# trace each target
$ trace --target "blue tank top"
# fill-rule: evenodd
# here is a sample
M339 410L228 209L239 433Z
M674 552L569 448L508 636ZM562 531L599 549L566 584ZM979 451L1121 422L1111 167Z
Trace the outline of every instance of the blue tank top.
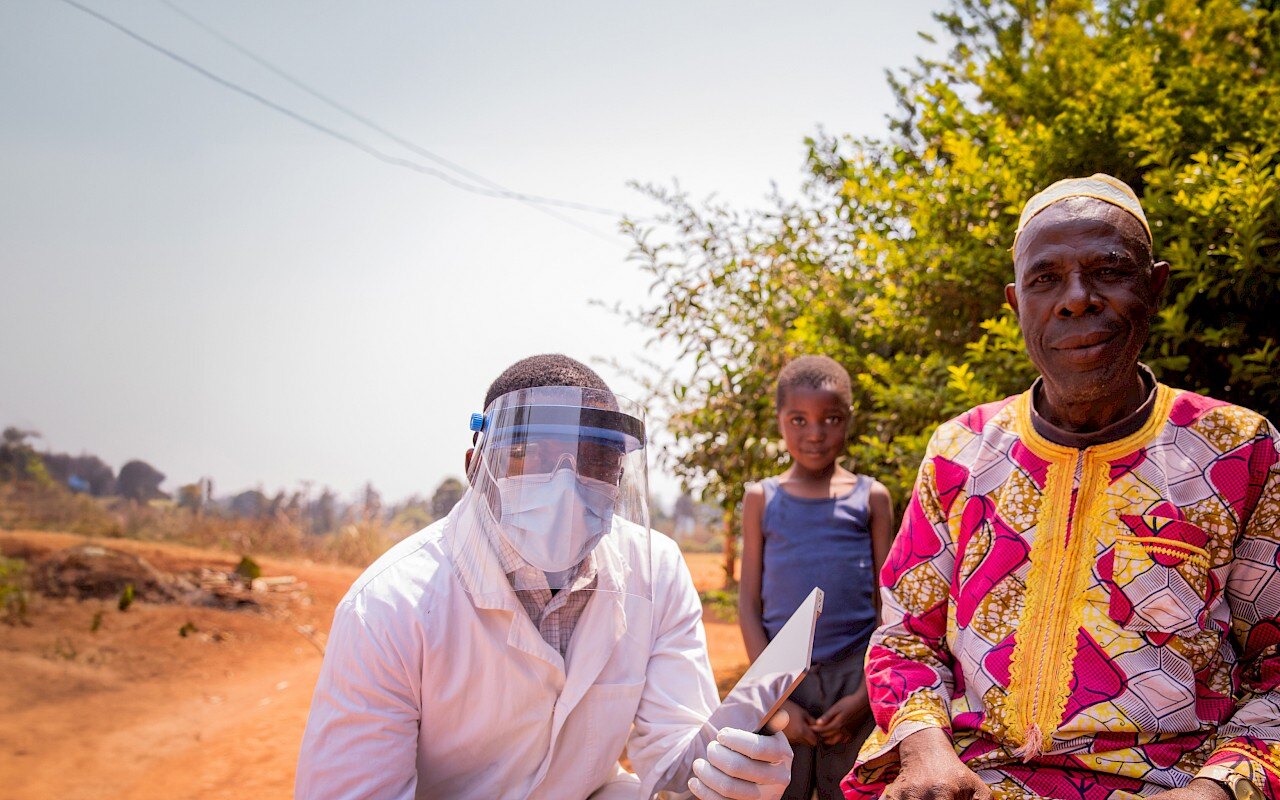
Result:
M763 546L762 585L763 627L771 641L816 585L826 594L814 637L813 658L816 664L837 660L865 646L876 624L874 597L876 582L869 529L869 492L872 480L859 474L851 492L837 498L798 498L783 491L776 477L762 480L765 502L762 524Z

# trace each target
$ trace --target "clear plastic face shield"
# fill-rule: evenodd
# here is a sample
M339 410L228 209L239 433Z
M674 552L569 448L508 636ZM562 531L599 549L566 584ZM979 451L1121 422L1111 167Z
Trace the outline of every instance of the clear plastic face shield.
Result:
M447 537L455 566L467 590L474 594L504 593L546 581L546 588L616 592L652 600L644 411L639 405L607 391L574 387L541 387L512 392L495 399L482 415L473 416L472 429L480 433L467 473L472 488Z

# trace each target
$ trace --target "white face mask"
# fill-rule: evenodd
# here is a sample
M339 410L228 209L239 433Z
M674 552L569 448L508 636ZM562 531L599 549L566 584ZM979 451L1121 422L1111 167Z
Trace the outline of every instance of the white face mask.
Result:
M604 534L609 532L619 488L609 483L580 476L571 468L560 468L549 474L507 477L496 481L502 500L501 531L508 541L528 564L545 572L562 572L577 566Z

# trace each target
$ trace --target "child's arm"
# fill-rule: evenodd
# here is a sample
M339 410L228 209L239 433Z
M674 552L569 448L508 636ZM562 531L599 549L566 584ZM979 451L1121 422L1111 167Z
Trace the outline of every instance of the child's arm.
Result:
M812 728L826 745L833 746L847 741L870 712L869 700L865 682L857 690L839 700L819 718ZM877 588L874 595L878 612L880 606L878 586L880 574L892 542L893 520L894 516L891 496L881 482L874 481L869 494L869 518L868 523L871 541L875 580Z
M741 569L738 606L740 627L749 659L753 662L767 646L768 640L762 622L762 601L761 596L763 543L762 524L764 504L764 493L762 485L758 483L751 486L746 492L743 503Z
M879 617L880 603L880 575L892 544L894 525L894 512L892 499L886 487L878 481L874 481L869 494L869 526L873 557L875 588L874 597Z

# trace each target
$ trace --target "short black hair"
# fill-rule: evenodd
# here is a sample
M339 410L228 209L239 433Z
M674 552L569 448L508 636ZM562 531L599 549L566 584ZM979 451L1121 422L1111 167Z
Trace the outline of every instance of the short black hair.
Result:
M542 354L528 357L516 362L503 371L490 386L485 397L484 408L488 408L495 399L510 392L540 387L555 386L580 387L610 391L609 387L597 373L585 364L562 354Z
M821 355L806 355L791 360L781 370L777 379L775 397L778 410L782 408L785 402L785 393L792 388L800 387L821 390L835 391L846 405L852 406L851 380L848 371L832 358Z

